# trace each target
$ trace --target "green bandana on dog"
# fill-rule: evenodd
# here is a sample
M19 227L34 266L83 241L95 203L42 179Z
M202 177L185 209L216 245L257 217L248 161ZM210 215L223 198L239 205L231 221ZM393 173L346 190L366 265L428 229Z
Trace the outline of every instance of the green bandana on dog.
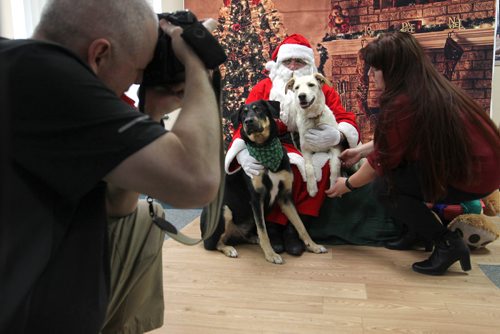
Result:
M248 150L250 155L260 162L260 163L273 172L276 172L279 167L284 154L283 149L281 143L278 138L274 138L270 143L264 146L254 146L247 144L246 146Z

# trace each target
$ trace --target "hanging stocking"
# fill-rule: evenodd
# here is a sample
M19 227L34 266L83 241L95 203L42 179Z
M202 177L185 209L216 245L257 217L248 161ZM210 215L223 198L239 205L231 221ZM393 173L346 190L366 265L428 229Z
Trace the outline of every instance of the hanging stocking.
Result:
M328 52L327 48L322 45L323 44L319 43L317 45L316 51L317 50L320 56L320 63L318 67L318 72L326 76L326 75L324 72L324 67L326 63L329 58Z
M454 40L451 37L451 33L449 33L444 47L445 63L445 68L444 75L447 79L451 81L454 70L456 65L460 59L464 51L462 47Z
M368 73L369 67L361 56L361 52L358 52L357 59L356 71L358 78L358 83L356 91L356 94L358 102L358 107L360 111L369 116L368 100L369 80Z
M367 142L373 139L373 135L375 120L375 115L371 114L374 112L369 107L368 103L369 87L369 77L368 75L369 67L361 56L361 52L358 52L357 57L356 73L358 78L358 84L356 88L356 98L359 112L357 114L356 120L360 130L361 142ZM362 40L362 47L364 46L364 42Z

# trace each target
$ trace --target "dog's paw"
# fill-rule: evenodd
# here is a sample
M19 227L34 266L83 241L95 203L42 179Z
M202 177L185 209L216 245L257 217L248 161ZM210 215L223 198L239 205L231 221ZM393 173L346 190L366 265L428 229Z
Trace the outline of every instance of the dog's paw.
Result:
M328 252L326 248L324 246L316 244L311 244L313 245L307 245L307 250L314 253L318 254L322 253L326 253Z
M238 253L234 247L230 246L225 246L222 250L221 248L221 252L228 257L234 258L238 257Z
M269 262L276 264L283 264L284 262L283 258L278 254L276 253L272 253L268 255L266 255L266 260Z

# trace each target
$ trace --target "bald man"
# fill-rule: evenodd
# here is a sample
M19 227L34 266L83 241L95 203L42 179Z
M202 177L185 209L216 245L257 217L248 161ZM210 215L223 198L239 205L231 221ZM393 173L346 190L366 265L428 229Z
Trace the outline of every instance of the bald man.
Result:
M218 109L207 71L202 62L180 37L182 29L163 20L159 21L145 0L53 0L48 2L31 40L0 40L0 96L11 123L11 153L9 159L12 171L9 194L3 206L9 208L6 219L0 223L0 333L97 333L101 331L110 301L110 250L115 246L108 244L108 215L124 216L137 210L136 193L148 194L174 206L183 208L204 206L215 197L220 182L219 149L220 145ZM157 122L119 99L132 83L140 82L143 71L152 58L158 34L158 24L171 37L175 55L186 67L183 108L173 129L168 132ZM150 245L142 234L130 229L126 234L139 244ZM149 99L150 107L164 102L161 96ZM112 241L120 242L127 237L118 235ZM148 330L139 325L134 332ZM134 226L138 230L152 226ZM159 242L151 251L158 252ZM117 327L109 332L118 333Z

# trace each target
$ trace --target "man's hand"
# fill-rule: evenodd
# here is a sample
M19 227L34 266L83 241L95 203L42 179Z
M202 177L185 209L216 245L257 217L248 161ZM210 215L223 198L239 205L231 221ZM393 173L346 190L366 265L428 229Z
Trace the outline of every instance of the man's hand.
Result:
M182 107L182 103L184 91L184 83L172 84L174 85L165 86L147 87L146 92L145 105L144 109L146 114L150 115L153 120L159 122L164 115Z
M246 148L242 150L237 154L236 158L238 162L242 167L245 173L251 178L253 178L253 176L257 176L264 170L264 166L262 164L249 154L248 150Z
M183 29L179 26L177 26L164 19L160 19L159 24L161 28L171 39L171 44L176 57L187 69L192 66L199 67L205 69L205 66L201 60L196 54L193 49L189 46L181 36Z
M341 132L334 127L326 124L322 124L315 128L308 130L304 136L305 140L307 144L318 148L324 150L339 144L341 139Z

